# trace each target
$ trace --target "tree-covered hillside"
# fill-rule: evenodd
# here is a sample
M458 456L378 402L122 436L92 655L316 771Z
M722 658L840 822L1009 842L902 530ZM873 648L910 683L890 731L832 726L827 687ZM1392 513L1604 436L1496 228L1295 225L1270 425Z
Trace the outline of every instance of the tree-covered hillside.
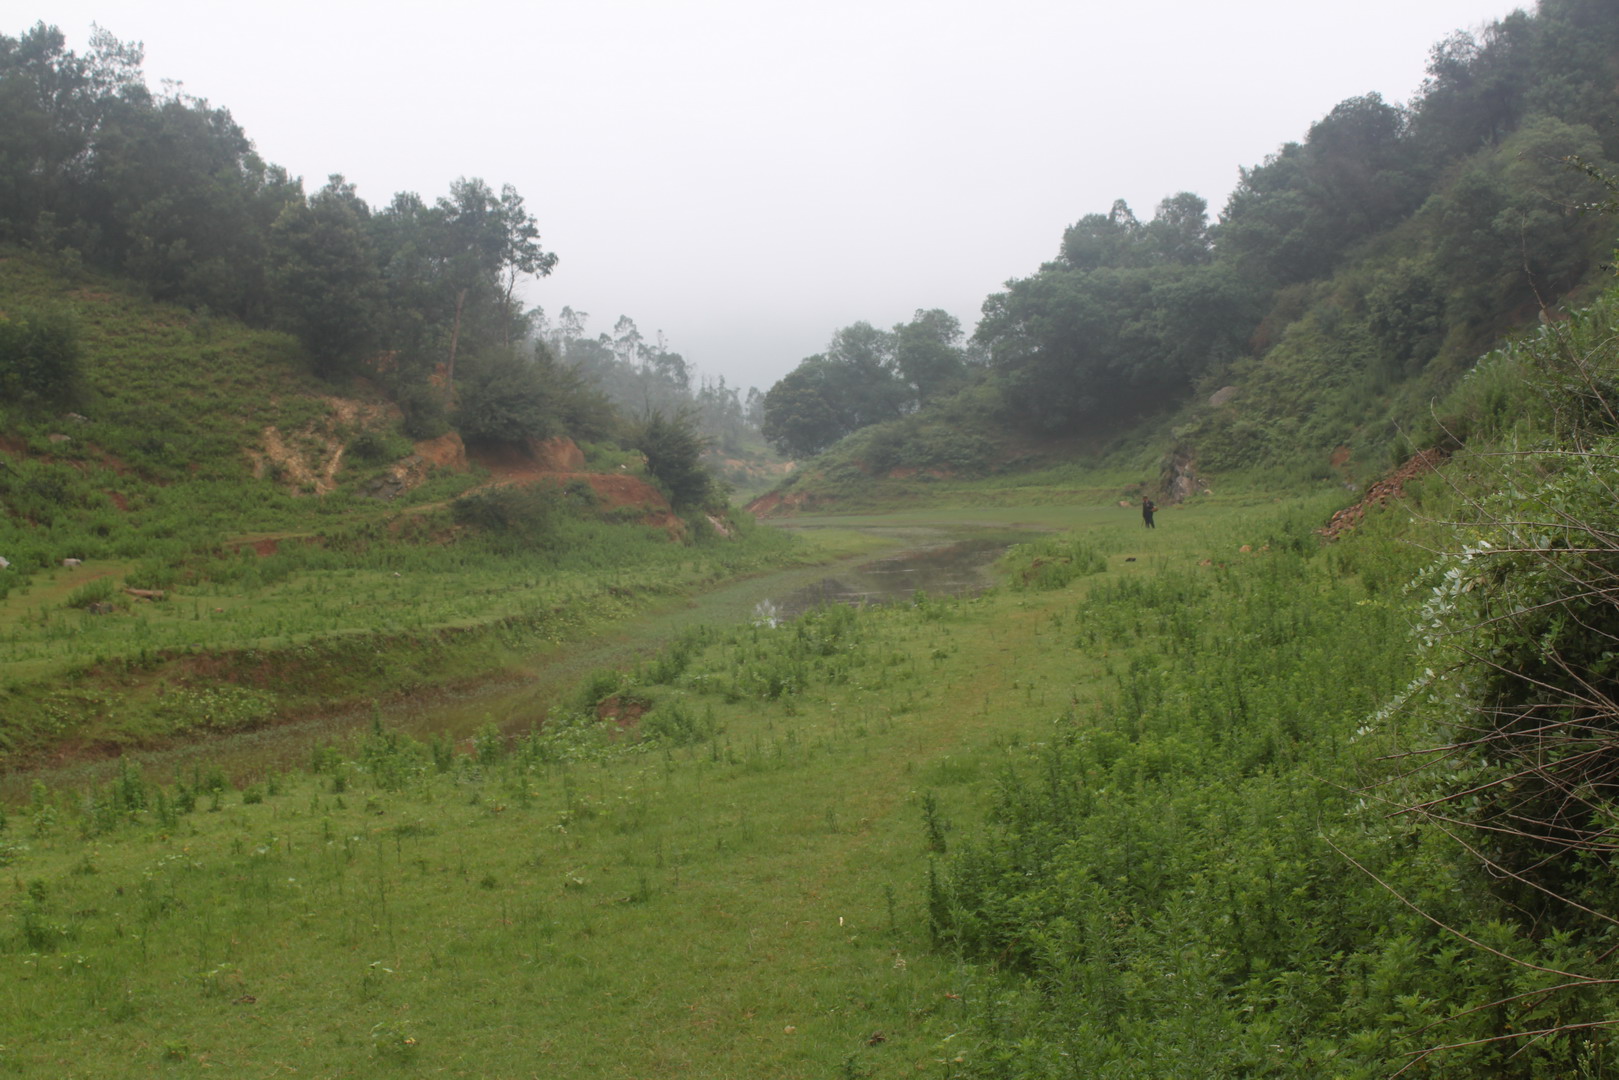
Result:
M1197 193L1170 194L1145 221L1122 201L1068 226L1052 260L986 299L972 343L984 364L964 368L989 391L972 399L984 435L1042 431L1052 436L1122 432L1150 417L1177 416L1177 454L1215 471L1325 456L1343 444L1381 464L1399 426L1420 422L1426 403L1503 336L1587 295L1614 240L1613 223L1587 211L1605 192L1587 173L1610 171L1619 154L1619 8L1599 0L1543 0L1533 13L1519 11L1475 33L1458 32L1432 48L1426 82L1410 104L1391 103L1375 92L1346 100L1263 162L1248 168L1216 219ZM806 361L765 396L765 429L787 453L813 453L866 424L900 421L891 441L907 439L907 414L929 405L895 350L877 357L836 348Z
M453 427L469 442L572 436L579 439L635 438L634 424L651 408L691 425L712 419L706 438L733 437L744 420L735 390L702 387L711 404L683 377L656 400L629 401L583 359L565 357L518 294L522 281L551 274L559 256L543 247L536 218L514 187L462 176L436 199L401 191L384 206L371 207L340 174L311 193L286 170L264 160L227 109L173 90L155 93L144 83L141 49L98 31L83 56L68 50L61 32L42 23L14 38L0 35L0 243L48 259L70 276L78 267L127 279L152 298L292 335L312 372L336 384L360 374L384 388L404 413L404 433L413 438L434 437ZM0 384L27 382L28 400L9 395L6 405L72 406L76 387L61 367L0 358ZM39 327L44 314L7 305L1 314Z

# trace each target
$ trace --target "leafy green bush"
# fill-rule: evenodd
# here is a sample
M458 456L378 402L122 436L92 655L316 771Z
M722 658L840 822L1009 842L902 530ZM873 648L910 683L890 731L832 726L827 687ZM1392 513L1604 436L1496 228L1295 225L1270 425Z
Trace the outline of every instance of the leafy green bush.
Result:
M417 440L436 438L450 430L442 391L423 383L408 383L399 387L396 392L396 401L404 415L403 431L409 438Z
M78 321L74 315L60 308L15 308L0 314L0 399L60 407L76 403L83 395L82 345Z
M708 441L699 433L693 415L684 411L671 414L654 411L644 416L628 435L626 441L646 456L648 470L666 490L673 505L680 509L703 507L717 496L714 479L701 460Z
M497 350L467 359L458 382L459 407L455 415L455 425L467 441L518 441L528 438L548 438L559 431L554 405L542 369L508 350Z
M700 714L691 706L672 700L659 703L640 719L640 730L643 737L676 746L687 746L709 740L719 733L719 727L711 707Z
M397 460L411 453L412 447L408 441L390 431L367 429L351 438L344 450L347 455L360 461L372 464Z
M475 492L458 498L451 506L452 519L458 524L475 527L497 539L503 544L527 547L545 547L553 540L557 519L565 513L560 496L551 488L531 486L527 487L500 487Z
M64 602L64 606L73 609L86 608L93 604L102 604L111 602L118 591L113 579L109 577L102 577L81 586L72 591Z
M849 452L863 459L869 472L879 475L898 469L941 471L953 474L977 475L987 471L993 464L999 451L996 441L978 432L956 425L929 420L919 416L872 427L850 439Z

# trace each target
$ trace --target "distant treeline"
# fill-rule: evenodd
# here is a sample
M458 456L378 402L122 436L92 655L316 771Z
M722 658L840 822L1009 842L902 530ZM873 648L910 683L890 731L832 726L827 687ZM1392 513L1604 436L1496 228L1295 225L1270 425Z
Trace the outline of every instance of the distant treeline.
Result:
M1348 99L1242 177L1216 222L1202 197L1184 191L1164 199L1144 222L1122 200L1067 227L1054 259L987 299L969 351L942 332L934 348L955 350L949 378L982 377L1015 427L1057 433L1120 425L1233 383L1249 392L1184 433L1209 465L1248 465L1291 450L1350 440L1365 425L1399 406L1388 397L1411 380L1424 384L1423 401L1508 330L1591 282L1613 241L1612 224L1584 211L1604 194L1581 166L1610 173L1619 151L1619 7L1606 0L1542 0L1534 14L1518 11L1476 33L1457 32L1432 48L1426 81L1410 105L1391 104L1375 93ZM764 400L764 430L786 453L813 453L862 426L904 415L930 400L929 386L909 369L898 328L889 336L857 323L771 389Z
M684 356L669 349L661 333L648 342L631 317L620 315L611 331L591 336L587 329L589 314L564 306L554 324L541 313L535 313L532 331L550 352L599 387L622 412L633 416L656 412L672 416L686 412L719 452L727 455L758 451L758 429L761 393L750 387L746 399L720 375L711 379L698 374Z
M370 207L340 174L311 194L282 167L264 161L227 110L179 92L152 93L142 76L142 49L97 30L83 56L66 49L63 33L42 23L14 39L0 34L0 241L52 255L69 268L79 265L128 277L157 298L287 331L301 341L316 371L331 379L363 372L388 387L403 408L411 435L435 434L451 421L469 439L507 439L560 433L595 439L622 428L613 407L643 404L673 413L716 412L715 396L740 420L741 404L720 385L692 393L684 360L669 379L658 355L643 375L660 389L635 399L620 392L600 366L564 362L578 343L553 335L535 336L538 311L525 311L516 290L523 278L550 275L558 257L543 248L536 220L515 188L462 177L432 202L407 191L381 207Z

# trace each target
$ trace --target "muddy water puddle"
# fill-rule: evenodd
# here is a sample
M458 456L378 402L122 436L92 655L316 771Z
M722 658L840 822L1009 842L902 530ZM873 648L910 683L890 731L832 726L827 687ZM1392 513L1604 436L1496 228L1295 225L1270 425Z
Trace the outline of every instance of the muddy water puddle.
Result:
M935 596L972 596L993 584L992 565L1012 542L1005 534L960 540L912 550L853 566L811 584L761 601L755 617L777 622L789 620L817 606L832 603L860 606L910 600L920 593Z

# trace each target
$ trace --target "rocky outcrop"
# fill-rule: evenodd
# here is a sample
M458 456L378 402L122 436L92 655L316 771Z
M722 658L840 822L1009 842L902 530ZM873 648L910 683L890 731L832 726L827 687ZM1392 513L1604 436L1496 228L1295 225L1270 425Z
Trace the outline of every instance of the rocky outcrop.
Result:
M1161 474L1159 487L1163 494L1163 503L1172 504L1206 492L1208 487L1195 473L1195 461L1190 451L1183 448L1177 448L1167 457Z

